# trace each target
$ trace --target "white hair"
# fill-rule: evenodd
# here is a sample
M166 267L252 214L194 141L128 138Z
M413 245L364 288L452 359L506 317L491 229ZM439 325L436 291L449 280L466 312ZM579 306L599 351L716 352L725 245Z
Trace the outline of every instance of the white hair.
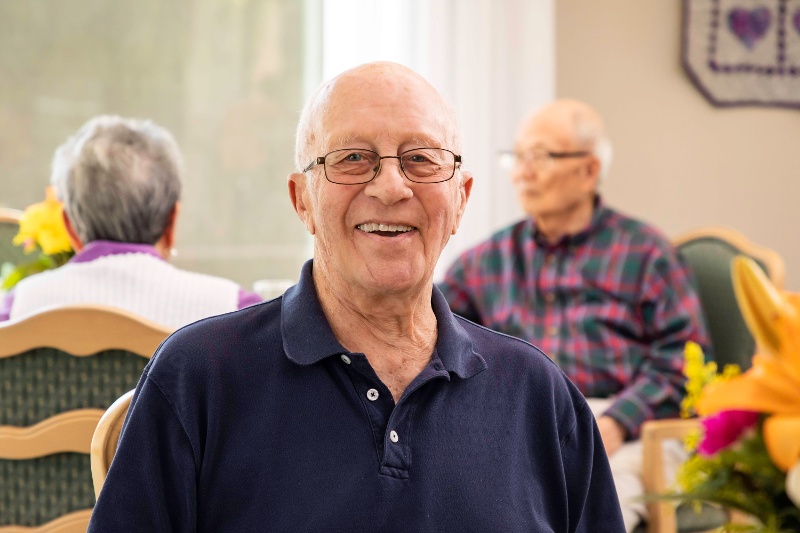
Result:
M608 174L613 156L613 149L612 144L602 124L591 118L581 111L576 111L573 117L573 124L576 140L579 144L590 147L591 152L596 156L599 161L600 165L599 177L601 182L604 182Z

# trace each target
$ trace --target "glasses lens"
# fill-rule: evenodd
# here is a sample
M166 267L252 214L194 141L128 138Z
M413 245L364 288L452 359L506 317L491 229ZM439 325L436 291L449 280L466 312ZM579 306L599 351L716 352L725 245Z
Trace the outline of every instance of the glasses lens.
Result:
M449 180L454 175L455 165L455 158L454 154L444 149L426 148L421 148L404 152L401 156L401 165L403 170L408 178L413 181L431 183Z
M377 153L368 150L352 149L344 149L331 152L325 156L325 167L326 177L332 182L344 184L354 184L367 182L371 180L375 173L379 158Z
M543 168L549 165L551 158L547 150L540 148L534 148L523 152L508 152L501 154L501 164L506 169L511 170L517 166L526 167Z
M501 168L505 170L512 170L517 163L518 159L517 155L511 151L500 152L498 159L498 162Z

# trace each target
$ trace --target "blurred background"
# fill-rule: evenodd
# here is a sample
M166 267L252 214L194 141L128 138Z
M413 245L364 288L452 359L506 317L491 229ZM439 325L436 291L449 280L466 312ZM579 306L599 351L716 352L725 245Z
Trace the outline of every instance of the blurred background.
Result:
M463 226L445 250L437 274L441 274L456 254L521 216L508 179L497 163L497 151L512 147L517 125L531 111L556 95L585 99L604 116L614 145L615 159L603 191L607 203L653 224L671 236L701 225L726 225L781 253L787 264L787 290L800 290L800 248L795 227L800 195L800 116L797 110L759 107L714 108L690 81L680 62L681 2L674 0L557 0L1 0L0 5L0 206L21 209L44 198L53 150L90 117L103 113L152 119L173 131L185 155L187 172L174 261L180 267L228 277L247 287L262 279L297 279L301 263L311 255L310 240L288 201L286 175L293 171L294 128L304 101L322 80L361 62L380 59L402 62L424 75L456 105L465 135L464 161L477 177Z

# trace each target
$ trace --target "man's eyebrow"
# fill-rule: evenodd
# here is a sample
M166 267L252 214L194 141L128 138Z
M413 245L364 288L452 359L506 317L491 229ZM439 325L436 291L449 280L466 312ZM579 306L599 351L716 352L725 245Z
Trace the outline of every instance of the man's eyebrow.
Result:
M413 143L418 144L425 147L430 147L434 146L434 142L433 144L429 139L425 138L421 138L414 136L416 137L412 137L412 141Z
M362 138L358 135L354 134L350 134L350 135L340 137L337 144L341 147L345 147L350 143L355 140L359 140Z

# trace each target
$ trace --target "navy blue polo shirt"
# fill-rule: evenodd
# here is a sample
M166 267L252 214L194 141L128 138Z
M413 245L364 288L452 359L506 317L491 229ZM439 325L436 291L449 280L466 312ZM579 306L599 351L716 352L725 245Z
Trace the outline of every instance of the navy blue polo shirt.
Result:
M364 532L474 531L499 532L532 531L624 531L612 478L596 425L583 397L551 360L526 342L488 330L453 315L436 287L431 301L438 323L438 340L430 362L395 403L363 354L346 351L334 337L316 296L310 260L304 267L300 282L280 298L187 326L166 339L149 364L137 388L114 461L94 511L89 532L145 531L212 532L287 531Z

